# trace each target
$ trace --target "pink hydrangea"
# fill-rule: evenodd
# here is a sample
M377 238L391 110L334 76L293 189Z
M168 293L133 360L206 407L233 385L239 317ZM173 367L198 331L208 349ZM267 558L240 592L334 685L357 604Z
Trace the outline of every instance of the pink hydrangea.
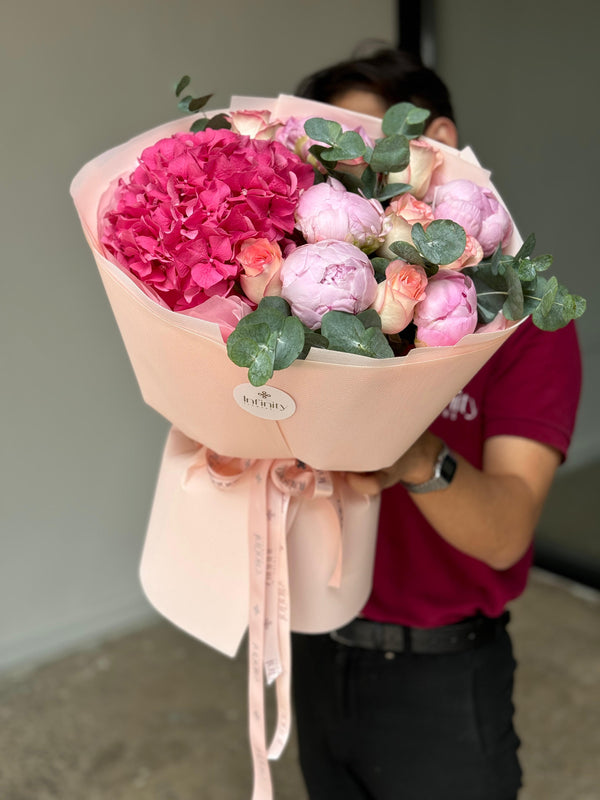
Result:
M144 150L137 167L127 180L121 180L110 208L101 222L101 240L109 256L159 293L170 308L181 310L198 305L212 295L227 296L241 269L236 257L239 248L246 239L261 238L287 246L295 225L294 214L301 192L313 184L313 170L279 143L250 139L227 130L208 130L196 133L178 133Z

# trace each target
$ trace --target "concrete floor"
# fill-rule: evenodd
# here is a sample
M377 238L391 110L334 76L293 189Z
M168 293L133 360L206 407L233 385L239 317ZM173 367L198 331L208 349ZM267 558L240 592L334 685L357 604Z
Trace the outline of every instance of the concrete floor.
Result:
M5 800L242 800L250 797L251 776L246 731L246 663L243 655L232 661L189 638L163 621L139 631L28 671L13 672L0 678L0 799ZM524 743L522 751L526 785L519 800L600 800L600 595L535 571L527 593L514 604L512 629L519 665L517 690L518 728ZM305 800L293 741L273 768L277 800Z

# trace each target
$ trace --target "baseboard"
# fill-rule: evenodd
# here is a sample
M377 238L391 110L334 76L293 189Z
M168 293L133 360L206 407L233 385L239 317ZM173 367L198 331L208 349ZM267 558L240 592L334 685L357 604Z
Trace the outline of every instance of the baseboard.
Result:
M25 637L16 637L3 641L0 637L0 671L28 668L32 668L40 664L66 655L73 650L87 647L106 639L135 630L158 619L158 615L143 597L137 594L120 598L120 600L107 605L53 627L47 627Z

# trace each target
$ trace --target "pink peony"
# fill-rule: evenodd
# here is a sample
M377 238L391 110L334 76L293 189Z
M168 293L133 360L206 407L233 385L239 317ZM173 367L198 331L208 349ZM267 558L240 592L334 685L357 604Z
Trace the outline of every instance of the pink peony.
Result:
M376 298L371 307L381 316L383 334L391 334L400 332L411 322L415 306L424 296L428 281L425 271L422 267L410 264L398 259L389 263L386 269L386 279L378 284Z
M460 272L441 268L429 281L424 298L415 308L413 320L417 326L416 345L439 346L447 346L455 344L466 335L473 332L477 324L477 299L476 292L472 279Z
M282 286L279 274L283 259L280 247L276 242L270 242L266 239L249 239L242 244L237 258L243 270L240 279L242 290L251 301L258 304L265 295L280 295Z
M477 239L481 245L485 257L491 255L499 244L506 245L510 238L513 228L510 216L490 189L485 189L466 179L459 179L437 187L434 199L434 214L437 219L451 219L463 227L466 232Z
M389 258L395 258L395 254L389 249L391 244L397 241L412 242L411 231L414 224L418 222L425 226L427 222L432 221L434 217L430 205L417 199L412 195L407 193L392 200L386 210L383 223L384 229L384 240L377 254Z
M270 111L266 110L241 110L228 112L227 116L231 124L231 130L236 133L242 135L246 135L253 139L268 140L272 140L275 136L282 123L277 120L272 120Z
M423 139L412 139L410 143L410 163L403 171L388 174L388 183L406 183L411 185L411 194L421 200L427 193L434 172L443 162L443 156L439 149Z
M383 206L375 199L369 200L359 195L347 191L341 182L330 177L327 182L314 185L305 191L299 201L296 213L297 226L309 244L330 239L351 243L368 253L376 249L382 241Z
M224 342L226 342L230 334L235 328L241 318L252 312L252 307L241 298L235 295L227 297L212 296L199 306L184 310L180 313L214 323L218 325Z
M241 269L235 256L242 243L249 238L262 238L285 245L294 228L294 213L301 191L313 184L313 170L278 143L248 139L227 130L208 130L196 133L178 133L144 150L139 160L139 165L126 181L121 181L101 227L101 240L109 256L157 291L170 308L180 310L200 304L213 295L225 296L229 293Z
M285 259L281 270L282 296L290 303L293 314L313 330L320 328L322 316L330 310L344 311L353 314L359 313L369 307L375 298L377 285L370 260L362 251L351 244L334 240L327 240L300 246Z

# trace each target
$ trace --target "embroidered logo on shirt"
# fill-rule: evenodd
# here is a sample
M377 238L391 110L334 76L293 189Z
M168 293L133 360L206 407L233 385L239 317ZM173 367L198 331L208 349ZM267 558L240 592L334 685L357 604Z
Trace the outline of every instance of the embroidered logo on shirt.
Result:
M456 421L458 416L462 416L466 422L475 419L478 415L478 409L474 398L463 392L459 392L442 412L441 416L452 421Z

